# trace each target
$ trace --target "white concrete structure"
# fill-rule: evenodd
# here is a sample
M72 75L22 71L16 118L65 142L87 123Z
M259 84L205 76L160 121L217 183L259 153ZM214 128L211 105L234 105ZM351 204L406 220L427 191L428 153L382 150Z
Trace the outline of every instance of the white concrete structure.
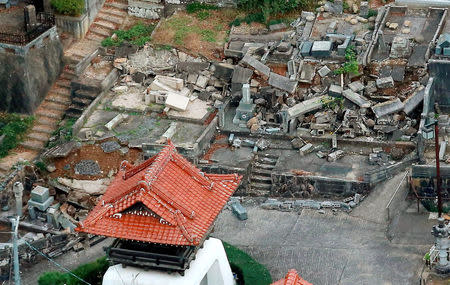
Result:
M143 271L145 270L133 267L128 267L124 268L120 265L111 266L104 275L102 285L132 284L135 285L234 285L235 283L225 251L221 241L214 238L210 238L204 242L204 247L198 250L195 260L191 261L190 268L185 271L184 277L177 273L168 273L163 271L151 270Z

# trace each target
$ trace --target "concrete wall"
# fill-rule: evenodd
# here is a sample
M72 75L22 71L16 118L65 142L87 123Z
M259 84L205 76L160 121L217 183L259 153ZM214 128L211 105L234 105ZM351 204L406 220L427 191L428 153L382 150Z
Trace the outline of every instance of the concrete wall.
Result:
M90 22L89 23L89 18L87 14L84 14L79 17L75 17L60 15L55 15L55 18L56 24L60 32L65 32L71 34L76 38L78 39L83 38L86 34L89 28Z
M59 30L72 34L76 38L83 38L87 32L91 23L93 22L103 5L106 0L85 0L85 13L79 17L73 17L61 15L55 15L56 23Z
M55 34L45 34L37 40L41 40L40 44L28 48L24 47L19 47L22 52L19 53L9 48L0 48L0 87L0 111L16 112L21 113L32 114L42 101L61 72L63 67L63 48L54 28Z

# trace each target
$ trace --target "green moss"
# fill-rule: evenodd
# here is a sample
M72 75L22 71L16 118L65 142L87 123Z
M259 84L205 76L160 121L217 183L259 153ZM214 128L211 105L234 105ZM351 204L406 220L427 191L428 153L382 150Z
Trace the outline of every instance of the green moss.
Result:
M28 129L32 126L35 117L29 116L21 116L17 114L0 113L0 136L4 136L4 138L0 145L0 157L5 157L11 149L15 148L23 139Z
M262 265L256 261L246 253L239 249L225 242L223 244L232 270L242 276L244 284L257 285L267 285L272 283L272 279L268 270Z

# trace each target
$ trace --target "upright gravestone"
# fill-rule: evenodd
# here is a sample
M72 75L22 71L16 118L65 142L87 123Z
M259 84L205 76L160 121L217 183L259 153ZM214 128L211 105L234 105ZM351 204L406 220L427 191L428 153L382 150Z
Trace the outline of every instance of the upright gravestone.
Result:
M369 10L369 2L365 1L362 1L360 4L360 11L359 15L362 17L366 18L368 16Z
M24 13L25 23L27 31L28 31L34 28L37 24L36 10L34 5L28 5L24 7Z

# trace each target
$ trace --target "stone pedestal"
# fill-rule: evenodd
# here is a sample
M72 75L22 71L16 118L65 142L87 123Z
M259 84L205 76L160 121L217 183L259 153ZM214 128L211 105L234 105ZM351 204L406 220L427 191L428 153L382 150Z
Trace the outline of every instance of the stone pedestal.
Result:
M236 111L235 117L233 119L233 123L237 125L243 124L246 125L246 123L253 115L254 110L256 105L252 102L250 95L250 85L248 84L244 84L242 88L242 98Z

